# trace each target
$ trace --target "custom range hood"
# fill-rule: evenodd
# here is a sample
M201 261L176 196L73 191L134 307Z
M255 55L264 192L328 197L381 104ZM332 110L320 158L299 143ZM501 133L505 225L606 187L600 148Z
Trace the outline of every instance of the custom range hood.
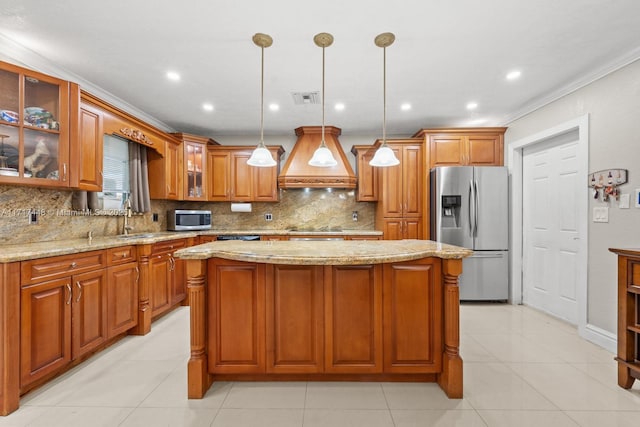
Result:
M325 143L337 161L337 165L329 167L315 167L308 164L314 152L320 145L322 138L322 126L305 126L294 129L298 138L278 178L279 188L356 188L356 177L338 139L342 129L331 126L325 126Z

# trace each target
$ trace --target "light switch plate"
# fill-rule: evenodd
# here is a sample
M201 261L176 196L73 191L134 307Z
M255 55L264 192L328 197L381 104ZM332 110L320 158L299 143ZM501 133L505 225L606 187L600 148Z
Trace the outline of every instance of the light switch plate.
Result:
M593 210L593 222L609 223L608 222L608 213L609 208L607 207L594 207Z
M626 193L625 194L621 194L619 199L619 203L618 207L621 209L629 209L630 207L630 194Z

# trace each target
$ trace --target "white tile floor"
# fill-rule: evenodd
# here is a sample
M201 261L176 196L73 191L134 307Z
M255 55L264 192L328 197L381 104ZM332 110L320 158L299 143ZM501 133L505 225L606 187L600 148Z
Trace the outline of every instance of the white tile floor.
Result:
M155 426L305 426L367 426L635 426L640 425L640 385L638 380L630 392L619 388L616 381L616 366L612 354L578 337L574 328L525 306L466 304L461 307L461 353L464 360L464 399L450 401L435 384L397 383L216 383L202 400L186 400L186 364L188 357L188 308L181 308L155 323L151 333L144 337L127 337L109 349L21 400L21 408L12 415L0 418L0 426Z

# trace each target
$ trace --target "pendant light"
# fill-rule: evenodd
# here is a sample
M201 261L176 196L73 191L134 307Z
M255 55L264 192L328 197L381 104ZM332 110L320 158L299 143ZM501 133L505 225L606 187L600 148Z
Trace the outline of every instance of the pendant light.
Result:
M262 167L273 167L277 165L277 162L273 159L272 155L265 145L263 136L264 132L264 48L271 46L274 40L269 35L261 33L256 33L252 39L254 43L261 48L261 105L260 128L260 140L258 145L252 153L251 157L247 160L247 164L251 166Z
M382 33L375 38L374 43L379 47L383 47L383 115L382 138L382 143L375 153L373 159L368 163L372 166L379 167L386 167L398 165L400 162L395 155L392 149L386 144L386 47L390 46L395 41L395 37L393 33Z
M313 156L308 163L310 166L323 167L329 167L336 166L337 162L334 158L331 152L326 145L325 140L325 47L330 46L333 42L333 35L326 33L319 33L314 37L314 41L317 46L322 47L322 130L321 143L318 149L314 152Z

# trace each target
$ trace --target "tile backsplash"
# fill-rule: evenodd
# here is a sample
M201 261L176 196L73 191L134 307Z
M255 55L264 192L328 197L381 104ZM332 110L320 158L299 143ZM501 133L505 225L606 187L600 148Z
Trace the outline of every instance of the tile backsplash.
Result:
M373 230L375 222L375 203L355 201L355 190L333 189L290 189L281 191L279 203L251 203L251 212L231 212L231 203L219 202L180 202L151 200L151 213L134 216L129 223L135 228L131 233L166 231L166 210L178 208L212 210L213 228L224 230L250 229L255 230L280 230L294 227L303 228L339 227L343 229ZM71 210L71 191L4 185L0 185L0 240L5 244L15 244L85 237L90 230L94 236L116 235L121 233L123 220L122 216L102 216ZM38 213L37 223L29 224L29 211ZM152 213L159 213L159 222L152 222ZM358 222L352 220L352 211L358 211ZM264 214L271 214L272 220L266 222Z

